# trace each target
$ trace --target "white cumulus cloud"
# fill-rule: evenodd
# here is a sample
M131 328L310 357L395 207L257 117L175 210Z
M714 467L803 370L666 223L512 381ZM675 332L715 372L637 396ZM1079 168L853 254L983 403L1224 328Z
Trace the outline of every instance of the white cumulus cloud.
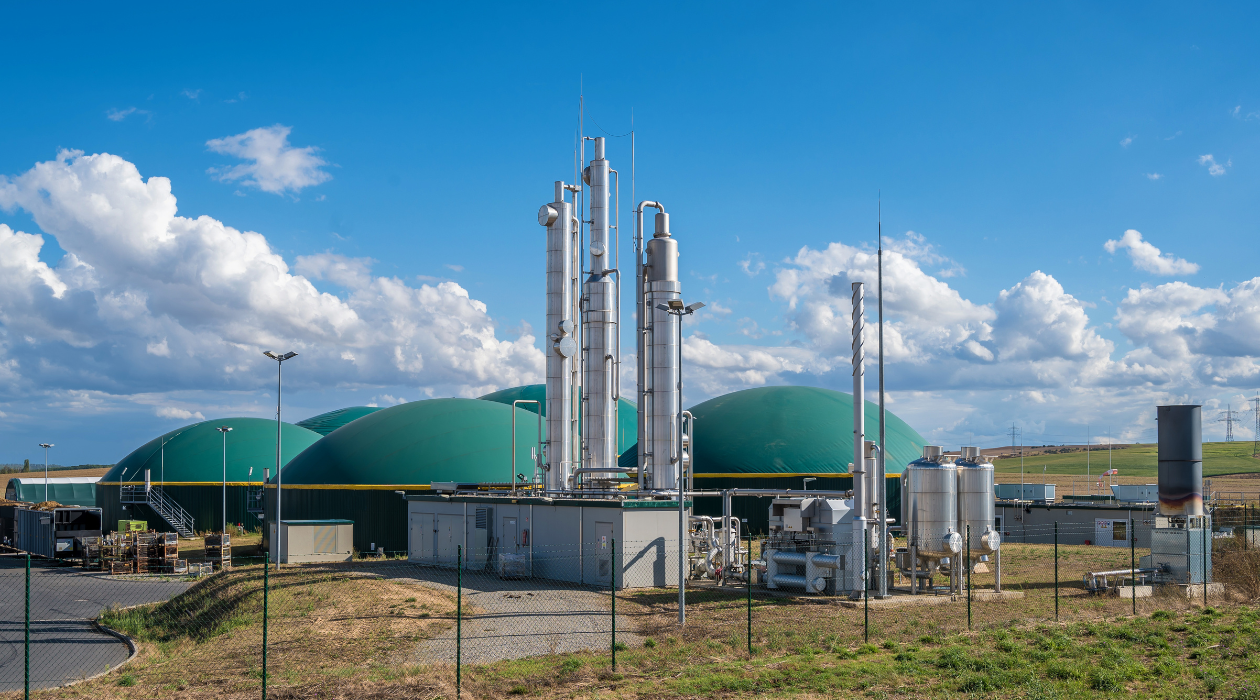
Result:
M1104 243L1104 249L1112 254L1121 249L1125 249L1137 269L1165 276L1197 273L1201 267L1197 264L1168 254L1163 254L1159 248L1144 240L1141 233L1129 228L1119 240L1109 240Z
M317 185L331 179L331 175L320 168L329 164L317 154L319 149L312 146L298 148L290 145L288 139L292 126L277 125L253 129L237 135L207 141L207 147L213 152L236 157L250 162L228 167L211 168L208 172L222 182L238 182L274 194L298 191L306 187Z
M266 386L275 369L261 350L284 347L302 353L285 377L299 386L420 387L446 395L475 396L486 391L540 380L544 359L527 327L517 340L500 340L485 305L453 281L411 286L397 278L372 275L371 261L324 253L297 259L295 273L261 233L236 229L208 216L180 217L170 181L162 177L143 178L134 164L114 155L65 151L15 177L0 177L0 208L27 211L44 234L29 234L0 224L0 395L30 396L43 391L86 391L109 397L178 390L243 390ZM45 235L52 235L66 255L54 267L40 261ZM344 288L344 299L320 290L314 282L326 279Z
M176 407L164 406L159 408L155 411L155 415L161 418L166 418L184 421L194 420L199 421L204 421L206 417L199 411L191 411Z
M1223 165L1218 163L1212 154L1208 154L1198 157L1198 164L1207 166L1209 174L1213 176L1221 176L1226 174L1226 168L1232 166L1232 159Z

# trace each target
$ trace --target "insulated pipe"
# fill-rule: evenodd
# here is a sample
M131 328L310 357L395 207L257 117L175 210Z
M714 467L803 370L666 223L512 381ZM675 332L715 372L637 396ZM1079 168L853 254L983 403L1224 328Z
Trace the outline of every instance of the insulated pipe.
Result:
M869 497L866 491L865 443L864 434L864 351L863 344L864 322L864 295L862 282L855 282L851 284L852 290L852 367L853 389L852 401L853 411L853 455L854 517L852 522L854 543L865 542L869 504ZM859 574L865 567L853 567L853 578L856 585ZM861 593L855 584L851 589L855 598Z

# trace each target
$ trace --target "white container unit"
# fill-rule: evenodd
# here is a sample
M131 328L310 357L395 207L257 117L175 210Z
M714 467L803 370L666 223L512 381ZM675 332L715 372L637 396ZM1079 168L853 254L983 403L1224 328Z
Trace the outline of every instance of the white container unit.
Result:
M676 501L625 501L609 499L568 499L467 496L408 495L408 549L410 562L453 568L463 548L462 567L510 579L537 578L585 584L606 585L611 583L614 551L618 563L617 588L677 586L678 568L678 505Z
M285 520L280 522L280 563L321 563L350 561L353 556L353 521L336 519L326 520Z

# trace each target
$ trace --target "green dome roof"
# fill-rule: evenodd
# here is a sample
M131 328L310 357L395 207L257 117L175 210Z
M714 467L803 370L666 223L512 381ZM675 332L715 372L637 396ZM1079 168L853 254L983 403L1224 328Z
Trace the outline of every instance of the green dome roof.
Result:
M511 407L492 401L453 398L421 400L376 411L338 429L298 456L284 470L284 486L317 485L348 485L409 487L426 486L435 481L506 482L511 468ZM537 416L521 408L516 409L516 472L532 475L531 448L538 447Z
M333 431L359 418L379 410L379 407L358 406L339 409L320 414L295 423L299 426L326 436Z
M852 395L826 389L806 387L762 387L735 392L708 400L689 409L695 419L695 474L846 474L853 459L852 422ZM921 455L926 440L892 412L886 412L887 474L900 473L904 466ZM878 439L878 405L867 401L865 412L865 428L868 439Z
M532 400L542 402L542 415L546 417L545 384L534 384L504 389L479 397L479 399L511 405L514 400ZM618 416L618 454L623 453L637 442L637 409L635 404L620 397ZM522 404L518 408L537 413L539 404Z
M262 481L264 469L270 468L274 472L276 457L276 421L256 418L228 418L194 424L167 433L150 441L123 458L101 479L102 483L132 482L143 483L146 469L150 470L150 480L156 483L164 479L166 483L220 483L223 477L224 438L217 428L224 425L233 429L226 437L227 480L231 482ZM282 461L286 463L321 438L320 434L289 423L282 423ZM165 468L162 467L162 442L165 441Z

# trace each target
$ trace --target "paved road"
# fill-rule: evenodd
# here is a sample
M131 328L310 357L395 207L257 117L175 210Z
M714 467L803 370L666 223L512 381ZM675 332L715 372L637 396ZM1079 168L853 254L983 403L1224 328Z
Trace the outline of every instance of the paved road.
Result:
M187 589L189 583L166 580L117 580L86 574L80 569L46 567L33 559L31 587L31 685L33 689L53 687L106 670L127 658L128 648L117 638L96 631L89 621L110 605L126 606L165 600ZM22 690L24 678L25 561L22 557L0 556L0 691Z

